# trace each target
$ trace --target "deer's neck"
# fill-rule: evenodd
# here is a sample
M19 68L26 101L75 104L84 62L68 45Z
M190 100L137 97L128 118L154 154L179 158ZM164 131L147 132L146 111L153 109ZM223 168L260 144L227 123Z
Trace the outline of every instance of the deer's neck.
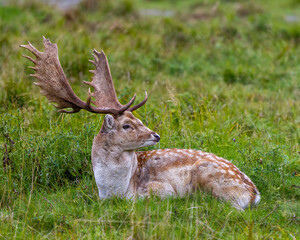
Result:
M132 179L135 174L137 167L137 159L135 151L122 151L119 147L115 146L110 146L103 141L97 141L97 137L96 137L93 144L92 153L92 157L93 169L96 182L99 192L100 198L105 198L116 195L116 196L129 197L129 198L133 196L135 192L135 185Z

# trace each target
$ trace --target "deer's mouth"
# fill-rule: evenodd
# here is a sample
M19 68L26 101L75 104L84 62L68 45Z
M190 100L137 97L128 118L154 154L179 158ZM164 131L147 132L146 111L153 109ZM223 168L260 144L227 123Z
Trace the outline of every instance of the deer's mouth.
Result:
M144 142L143 143L141 146L141 147L145 147L154 145L158 142L160 141L156 139L149 139L151 140L147 140Z

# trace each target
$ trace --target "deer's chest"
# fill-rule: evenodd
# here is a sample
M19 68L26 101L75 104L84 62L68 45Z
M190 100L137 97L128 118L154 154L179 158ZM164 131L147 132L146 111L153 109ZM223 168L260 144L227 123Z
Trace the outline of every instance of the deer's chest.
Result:
M100 198L104 198L116 195L116 196L120 196L127 197L128 193L130 181L135 170L137 165L133 158L129 156L123 156L116 161L108 158L106 158L100 155L94 155L93 158L94 163L93 167L95 179L99 192Z

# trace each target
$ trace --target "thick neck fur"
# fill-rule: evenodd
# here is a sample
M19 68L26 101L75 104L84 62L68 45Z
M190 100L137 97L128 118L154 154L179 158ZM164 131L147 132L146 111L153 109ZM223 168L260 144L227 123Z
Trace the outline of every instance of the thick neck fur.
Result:
M131 180L137 168L137 158L134 150L125 151L119 146L111 143L113 137L108 133L103 132L105 131L100 131L100 133L95 137L92 149L92 160L94 173L96 182L99 190L99 194L100 198L104 198L112 196L132 197L134 194L134 185Z

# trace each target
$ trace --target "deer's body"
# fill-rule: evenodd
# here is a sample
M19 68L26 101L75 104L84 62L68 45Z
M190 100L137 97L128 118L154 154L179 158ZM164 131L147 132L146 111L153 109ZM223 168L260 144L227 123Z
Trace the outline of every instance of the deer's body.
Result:
M154 145L160 140L160 136L148 128L138 119L133 116L132 112L145 104L147 100L147 93L144 100L131 108L135 96L125 105L120 104L116 96L107 59L104 53L94 50L94 58L92 62L96 68L90 72L94 73L92 82L84 82L94 88L94 93L89 92L87 102L82 101L73 91L61 67L58 57L58 50L57 45L44 38L45 52L40 52L32 44L20 45L36 55L36 60L28 56L23 56L33 62L37 66L29 67L37 72L31 75L39 80L35 84L41 88L41 93L47 97L50 102L57 102L56 108L65 113L76 113L82 109L95 113L107 114L99 134L95 137L92 149L92 161L95 178L100 198L107 198L113 196L118 196L130 198L138 196L146 196L152 193L162 196L181 196L199 189L211 193L216 197L229 202L238 209L244 209L259 202L260 195L256 187L249 178L230 162L213 154L196 150L184 149L168 149L138 152L134 151L140 148ZM66 108L73 108L68 112ZM92 97L96 98L93 103Z
M145 126L129 112L125 112L121 117L116 118L106 117L101 130L94 140L92 151L92 159L94 174L99 193L100 198L107 198L113 196L118 196L130 198L139 196L143 197L152 194L156 194L162 197L173 195L174 196L181 196L200 190L212 193L212 195L223 200L231 202L233 206L239 209L244 209L249 206L257 204L260 198L260 195L257 189L250 179L229 161L212 154L197 150L185 149L166 149L147 151L133 151L145 145L145 141L152 138L153 132ZM125 130L121 127L125 124L129 124L131 128ZM151 146L157 142L154 140Z

